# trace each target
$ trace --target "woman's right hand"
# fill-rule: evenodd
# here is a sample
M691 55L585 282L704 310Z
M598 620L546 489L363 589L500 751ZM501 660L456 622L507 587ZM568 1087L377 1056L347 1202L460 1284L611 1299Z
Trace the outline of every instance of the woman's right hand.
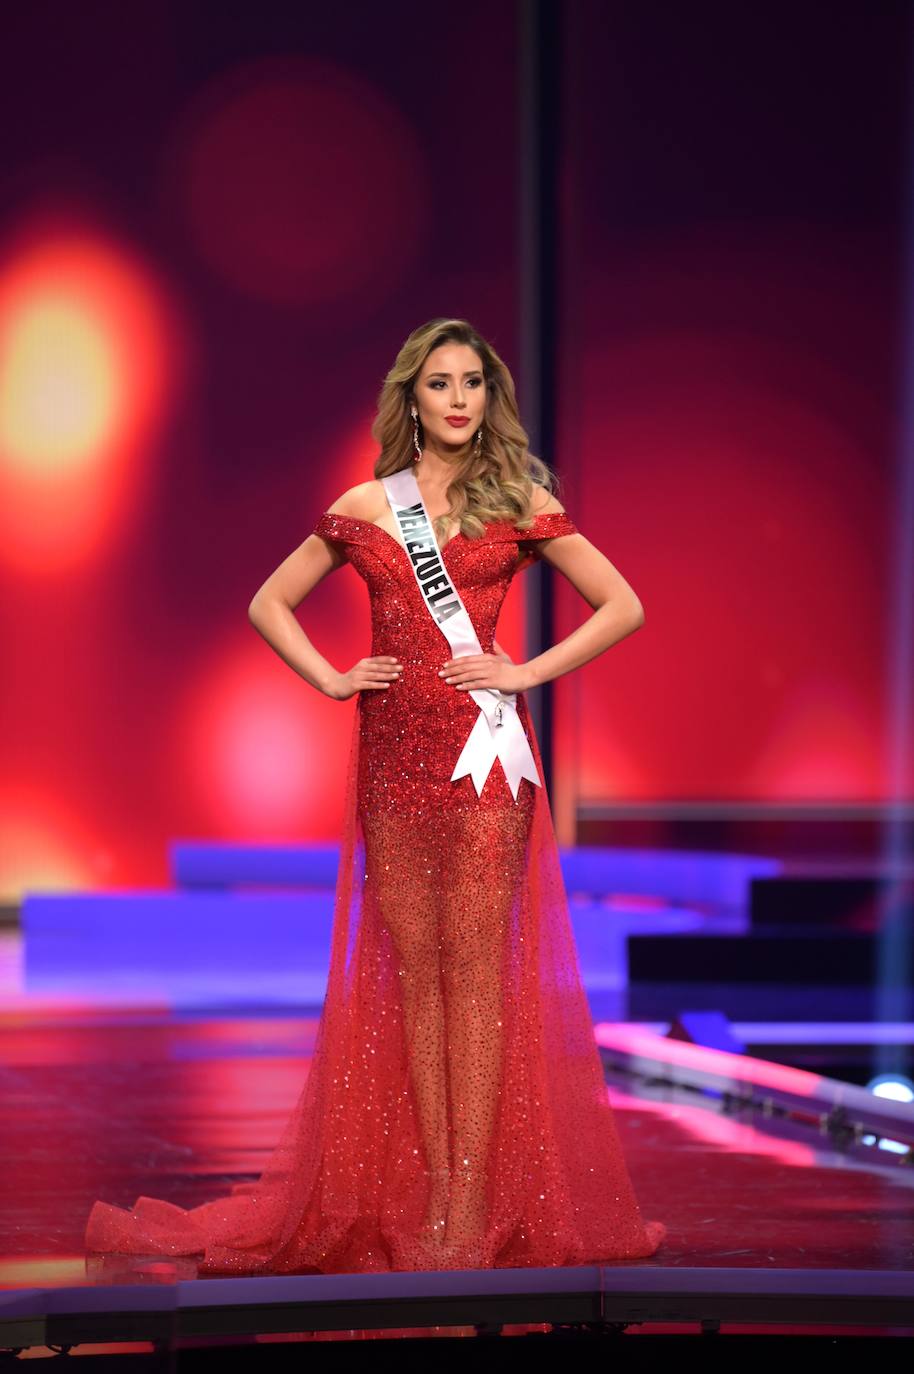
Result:
M333 688L328 694L335 700L346 700L363 689L376 689L385 687L402 673L402 666L395 657L382 655L362 658L347 672L339 674Z

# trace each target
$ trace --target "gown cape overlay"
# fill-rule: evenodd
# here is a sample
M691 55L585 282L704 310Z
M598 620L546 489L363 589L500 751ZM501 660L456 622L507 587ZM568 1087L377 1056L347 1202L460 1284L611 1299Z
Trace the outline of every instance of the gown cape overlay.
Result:
M404 668L399 680L357 695L348 767L327 987L308 1078L258 1181L236 1183L228 1195L188 1209L142 1195L130 1210L96 1200L88 1218L84 1246L94 1253L198 1256L200 1274L328 1273L425 1269L580 1265L650 1256L667 1233L663 1222L643 1220L623 1156L582 983L546 789L521 778L516 801L497 758L478 796L471 776L450 779L480 709L470 696L437 676L451 648L424 603L406 547L378 524L324 512L314 531L341 553L367 585L372 619L372 655L394 655ZM498 614L514 574L539 556L542 541L577 532L566 512L540 513L525 531L506 521L489 523L478 537L458 533L445 542L440 556L465 605L484 652L492 652ZM517 693L517 710L542 780L541 760L525 697ZM438 1243L448 1213L451 1245L445 1256Z

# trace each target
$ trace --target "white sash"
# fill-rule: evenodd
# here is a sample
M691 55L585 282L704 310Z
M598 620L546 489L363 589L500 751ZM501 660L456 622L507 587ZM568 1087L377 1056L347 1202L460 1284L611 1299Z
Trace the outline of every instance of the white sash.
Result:
M407 468L381 479L394 514L424 602L451 647L453 657L484 653L469 616L448 574L413 470ZM480 688L467 692L481 709L450 777L452 781L469 773L479 796L496 757L500 759L515 802L522 777L541 786L531 748L516 709L516 693L507 694L491 688Z

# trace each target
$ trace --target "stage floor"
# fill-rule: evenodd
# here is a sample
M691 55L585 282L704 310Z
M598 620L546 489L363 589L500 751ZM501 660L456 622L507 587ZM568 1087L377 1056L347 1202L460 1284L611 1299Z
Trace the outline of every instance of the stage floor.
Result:
M95 1198L129 1207L143 1193L189 1207L223 1194L237 1180L257 1176L308 1074L318 1013L177 1011L173 1008L53 1005L0 1011L0 1075L4 1108L0 1155L0 1288L53 1287L116 1281L116 1277L92 1272L82 1251L83 1227ZM644 1217L664 1220L670 1231L660 1252L642 1266L679 1267L905 1270L914 1267L914 1174L898 1165L861 1165L834 1151L778 1137L727 1116L718 1104L638 1098L611 1083L607 1085ZM192 1258L158 1267L156 1282L196 1277Z

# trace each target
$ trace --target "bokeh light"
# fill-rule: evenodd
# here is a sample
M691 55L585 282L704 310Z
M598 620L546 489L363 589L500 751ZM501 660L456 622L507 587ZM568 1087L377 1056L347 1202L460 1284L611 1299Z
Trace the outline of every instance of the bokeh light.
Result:
M99 846L87 829L86 819L75 805L47 788L42 790L37 781L6 779L0 799L0 902L18 902L29 892L62 892L83 890L96 884L105 886L111 877L112 856Z
M575 494L582 510L579 523L633 584L645 606L646 627L582 673L575 685L582 719L607 722L580 754L580 794L583 799L676 797L833 798L878 796L878 632L873 615L883 574L877 557L880 492L861 440L813 400L797 394L794 379L815 372L809 390L826 372L825 362L778 334L693 326L632 332L587 355L580 382L590 461ZM656 545L646 557L633 532L648 525ZM830 378L836 392L845 382L836 368Z
M172 134L163 182L185 213L193 241L209 267L240 292L276 304L329 304L364 291L366 303L377 303L400 283L426 230L429 196L421 148L407 120L380 90L350 70L323 59L288 56L262 59L224 72L205 87Z
M210 650L205 670L196 677L179 720L172 773L195 814L207 817L208 833L282 841L298 839L305 833L316 838L333 837L339 829L342 797L336 784L346 764L346 749L341 750L337 719L343 715L350 724L354 703L336 703L320 695L272 653L245 618L245 628L222 649Z
M10 463L29 471L59 469L87 462L107 443L120 418L117 359L110 339L82 303L53 290L37 292L23 304L20 316L8 321L7 355L0 378L0 441Z
M52 574L64 563L97 557L136 503L141 485L143 444L163 415L179 372L181 330L166 292L129 250L95 231L68 225L63 215L25 228L0 257L0 550L5 561L30 574Z

